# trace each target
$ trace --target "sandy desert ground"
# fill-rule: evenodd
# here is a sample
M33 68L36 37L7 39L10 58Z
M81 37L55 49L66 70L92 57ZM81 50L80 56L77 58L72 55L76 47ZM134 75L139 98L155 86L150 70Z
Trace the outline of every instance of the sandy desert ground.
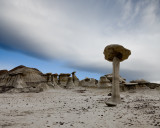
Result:
M122 103L115 107L107 107L103 101L111 97L106 95L110 92L106 89L93 89L77 88L75 89L66 90L62 89L57 89L39 93L15 93L10 94L8 93L0 94L0 128L62 128L160 128L160 90L151 89L139 90L134 93L125 92L121 92Z

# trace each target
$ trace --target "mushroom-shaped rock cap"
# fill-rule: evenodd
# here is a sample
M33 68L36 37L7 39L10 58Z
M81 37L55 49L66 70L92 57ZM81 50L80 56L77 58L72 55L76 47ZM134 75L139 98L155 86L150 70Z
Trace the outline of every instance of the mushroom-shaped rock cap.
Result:
M120 61L124 61L125 59L129 59L128 58L131 53L131 51L127 49L120 45L116 44L113 44L106 46L103 53L104 53L105 57L105 59L112 62L114 57L120 58L119 59Z

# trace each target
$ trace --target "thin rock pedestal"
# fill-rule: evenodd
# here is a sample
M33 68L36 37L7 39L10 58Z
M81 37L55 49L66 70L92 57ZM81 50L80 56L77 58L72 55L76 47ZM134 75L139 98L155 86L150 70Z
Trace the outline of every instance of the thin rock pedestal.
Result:
M104 53L105 57L105 59L111 62L113 62L113 70L112 85L112 96L110 100L105 103L109 106L115 106L121 102L120 96L119 81L119 74L120 62L124 61L124 60L128 59L128 58L131 53L131 51L127 49L120 45L116 44L114 44L106 46L103 53Z

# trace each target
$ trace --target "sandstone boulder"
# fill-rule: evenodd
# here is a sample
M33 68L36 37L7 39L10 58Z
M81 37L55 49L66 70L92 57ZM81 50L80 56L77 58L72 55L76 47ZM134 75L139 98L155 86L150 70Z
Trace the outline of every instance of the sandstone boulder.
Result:
M113 45L109 45L105 47L104 51L105 59L112 62L114 57L116 57L121 61L119 62L126 60L124 59L128 59L128 58L131 53L131 51L127 49L120 45L116 44L111 44Z

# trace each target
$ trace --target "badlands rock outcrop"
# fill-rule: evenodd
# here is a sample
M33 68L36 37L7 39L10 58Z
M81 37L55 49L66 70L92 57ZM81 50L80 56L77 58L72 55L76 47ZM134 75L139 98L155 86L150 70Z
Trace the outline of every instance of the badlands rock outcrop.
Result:
M122 78L119 74L119 83L126 83L126 79ZM112 76L112 74L108 74L106 75L105 75L108 80L110 80L111 83L112 81L113 74Z
M58 88L72 88L79 85L79 80L75 74L77 72L72 72L71 74L67 73L61 73L59 76L56 72L55 74L49 73L44 74L37 69L35 68L31 68L21 65L9 71L5 70L0 70L0 92L36 92L40 92L44 90ZM71 75L72 73L72 77Z
M79 80L75 73L77 72L67 73L62 73L58 75L57 73L51 74L53 73L48 73L44 74L37 69L35 68L31 68L21 65L9 71L7 70L0 70L0 92L39 92L50 89L62 88L66 89L70 89L78 87L93 88L102 88L106 89L111 90L112 86L112 80L113 76L112 74L108 74L100 77L99 80L93 79L95 78L90 78L86 77L85 79L81 80ZM128 84L125 79L120 76L119 75L119 79L120 91L129 91L127 90L134 92L138 89L142 89L147 88L156 89L160 87L159 84L153 83L148 82L144 80L136 80L130 81Z
M0 78L0 91L3 92L9 91L28 92L39 92L51 87L47 84L47 82L44 76L43 77L43 73L38 70L34 68L29 68L21 65L7 72L1 73Z
M101 76L99 82L98 83L98 87L103 88L110 87L111 85L111 81L109 79L108 80L106 76Z
M80 81L80 82L79 86L86 87L97 87L97 80L93 78L88 78L88 77L84 79Z
M74 88L75 86L74 82L72 78L73 77L69 77L67 83L65 87L68 89L70 88Z
M54 79L57 84L58 84L58 74L56 73L54 74L52 74Z
M59 76L59 82L58 83L61 87L66 88L67 86L68 80L70 76L70 74L68 73L64 74L66 73L61 73Z

